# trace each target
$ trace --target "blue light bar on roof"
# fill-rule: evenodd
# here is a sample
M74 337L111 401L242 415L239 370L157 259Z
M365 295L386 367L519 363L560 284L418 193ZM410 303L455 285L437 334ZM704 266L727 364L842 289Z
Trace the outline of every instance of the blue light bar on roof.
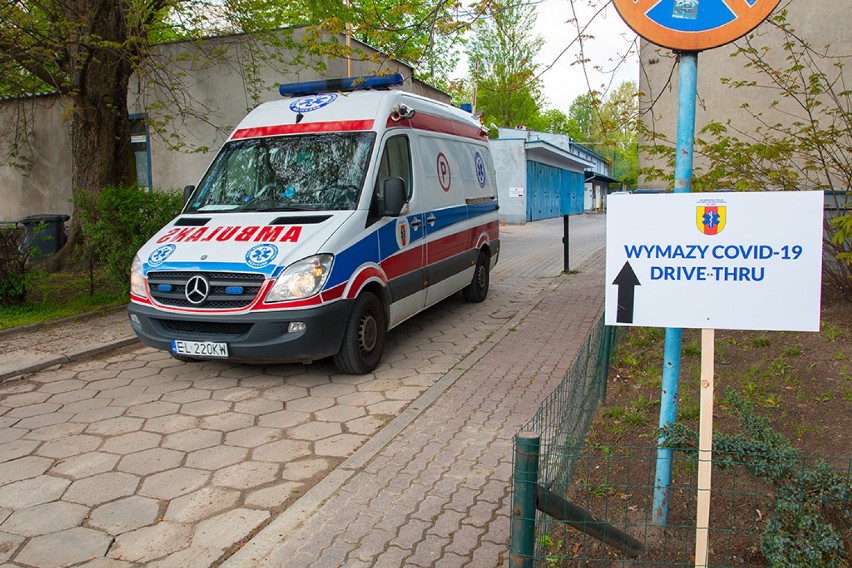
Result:
M314 81L286 84L279 86L280 95L287 97L313 94L324 92L351 91L370 89L385 89L390 87L403 85L403 78L401 74L391 74L379 76L373 75Z

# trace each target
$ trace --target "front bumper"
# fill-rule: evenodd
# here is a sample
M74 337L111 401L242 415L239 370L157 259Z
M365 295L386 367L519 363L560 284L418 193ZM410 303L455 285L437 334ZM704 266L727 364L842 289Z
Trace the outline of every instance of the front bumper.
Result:
M128 307L131 327L143 343L151 347L171 352L171 340L224 342L228 344L229 360L264 363L307 362L331 356L339 351L345 330L354 302L350 300L339 300L332 303L306 309L269 312L253 312L237 315L209 314L184 314L162 311L148 306L132 303ZM291 322L304 322L305 330L291 333L287 330Z

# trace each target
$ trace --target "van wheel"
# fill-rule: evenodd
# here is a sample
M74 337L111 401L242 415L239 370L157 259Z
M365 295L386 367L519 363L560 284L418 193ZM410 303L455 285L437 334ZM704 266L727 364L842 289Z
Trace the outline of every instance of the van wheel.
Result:
M351 315L346 327L340 351L334 357L334 363L339 370L348 374L365 374L371 372L377 367L382 355L386 328L386 320L384 310L381 302L373 293L365 292L357 298Z
M485 253L480 250L471 284L462 289L463 296L466 301L476 303L484 301L488 293L490 277L489 278L490 264L490 257Z

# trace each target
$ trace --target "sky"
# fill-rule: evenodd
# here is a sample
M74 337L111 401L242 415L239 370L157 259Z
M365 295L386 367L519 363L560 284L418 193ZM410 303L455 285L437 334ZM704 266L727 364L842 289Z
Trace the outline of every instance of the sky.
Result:
M567 22L574 18L570 0L541 0L537 5L538 20L533 32L546 40L537 60L541 70L548 68L541 76L549 108L556 108L566 113L576 97L588 92L590 87L602 92L616 87L624 81L632 80L638 83L639 64L638 60L636 34L627 27L610 1L600 14L594 15L600 9L589 7L590 0L574 0L578 24ZM577 24L581 26L588 24L587 34L595 37L584 40L584 56L590 61L584 65L570 64L576 60L580 52L578 43L570 44L577 37ZM628 53L624 63L619 61ZM604 2L594 1L598 5Z
M605 9L596 16L597 8L592 8L588 4L604 4L604 0L574 0L579 26L590 25L586 32L595 37L584 40L584 54L590 61L583 66L571 63L576 61L580 52L578 43L574 40L577 36L577 24L567 22L573 18L571 0L536 0L537 22L532 33L544 38L544 46L537 59L546 98L546 108L557 108L567 114L572 102L591 88L603 92L628 80L638 81L638 56L635 51L638 44L634 45L636 34L627 27L612 4L607 0ZM624 63L618 66L618 60L633 49ZM466 62L461 62L462 74L466 69Z

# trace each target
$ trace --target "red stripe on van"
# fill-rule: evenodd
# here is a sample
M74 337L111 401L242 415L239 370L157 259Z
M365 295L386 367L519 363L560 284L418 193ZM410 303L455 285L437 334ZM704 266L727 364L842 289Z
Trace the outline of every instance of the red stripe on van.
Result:
M352 284L346 296L349 299L356 298L365 283L369 280L375 278L381 281L383 285L387 285L387 280L385 276L381 271L374 267L368 267L356 275L352 281Z
M422 268L423 245L421 245L390 257L379 263L387 276L388 280L401 276Z
M364 131L373 129L374 120L349 120L345 121L338 121L311 123L290 124L237 129L231 136L231 140L259 137L264 137L280 135L323 132L356 131Z
M472 249L478 249L491 240L498 238L498 221L494 221L451 234L427 243L427 263L431 265L465 252Z
M486 133L480 128L469 124L465 124L458 121L421 112L416 112L413 118L394 121L389 116L386 126L387 128L404 127L461 136L477 140L481 140L486 137Z

